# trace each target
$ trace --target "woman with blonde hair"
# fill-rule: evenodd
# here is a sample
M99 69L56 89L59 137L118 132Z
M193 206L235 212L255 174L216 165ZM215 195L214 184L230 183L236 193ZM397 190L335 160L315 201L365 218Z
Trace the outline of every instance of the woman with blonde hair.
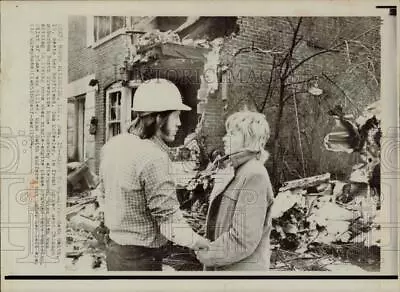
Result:
M200 251L196 253L198 258L205 266L205 270L256 270L260 271L269 269L270 255L270 247L269 238L271 230L271 219L270 212L273 201L273 192L269 176L264 164L268 157L268 153L264 148L270 136L269 126L264 115L256 112L244 111L232 114L226 121L226 134L223 139L225 152L228 157L227 161L233 172L229 176L226 171L222 182L216 180L214 188L210 196L210 204L207 216L206 227L206 237L212 241L208 251Z

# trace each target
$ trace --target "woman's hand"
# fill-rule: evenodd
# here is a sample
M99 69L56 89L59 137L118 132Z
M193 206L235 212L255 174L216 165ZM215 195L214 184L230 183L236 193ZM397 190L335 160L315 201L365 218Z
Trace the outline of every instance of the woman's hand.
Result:
M198 236L195 242L190 248L196 251L201 251L208 250L211 242L207 239L205 237L199 236Z
M200 250L195 252L197 258L200 262L206 266L213 266L214 264L211 258L210 257L210 252L209 254L208 250Z

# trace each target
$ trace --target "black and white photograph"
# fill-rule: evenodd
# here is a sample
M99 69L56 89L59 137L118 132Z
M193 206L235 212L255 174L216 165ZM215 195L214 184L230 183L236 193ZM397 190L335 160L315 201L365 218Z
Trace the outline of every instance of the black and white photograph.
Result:
M295 0L136 1L1 1L0 84L1 291L173 291L380 291L397 291L399 275L399 202L398 198L400 129L399 84L400 61L398 57L400 33L396 0Z
M70 14L68 18L67 52L67 174L65 270L74 273L104 273L109 271L208 272L235 271L267 274L271 272L317 272L363 274L381 271L382 221L381 171L382 103L381 94L382 18L377 16L168 16L92 15Z

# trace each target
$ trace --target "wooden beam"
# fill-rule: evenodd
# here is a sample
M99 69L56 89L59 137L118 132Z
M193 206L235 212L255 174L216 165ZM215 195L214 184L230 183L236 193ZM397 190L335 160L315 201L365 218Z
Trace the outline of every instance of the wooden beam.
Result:
M328 182L330 179L330 173L326 173L324 174L300 179L296 180L289 181L284 183L282 187L278 191L281 192L294 189L303 188L307 188L319 185L320 184Z

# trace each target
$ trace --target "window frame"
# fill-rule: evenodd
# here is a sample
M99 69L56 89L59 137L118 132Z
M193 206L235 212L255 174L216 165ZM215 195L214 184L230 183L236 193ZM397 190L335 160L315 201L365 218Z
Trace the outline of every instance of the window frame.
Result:
M108 41L122 34L125 34L127 30L131 27L131 18L130 16L102 15L98 15L94 16L91 16L87 18L87 47L90 47L95 48ZM96 18L96 17L100 17L98 16L103 16L112 18L113 17L124 17L125 19L125 26L116 30L105 36L96 40L95 34ZM110 21L110 31L112 31L112 21Z
M108 89L106 91L106 110L105 117L106 115L105 122L105 137L107 141L112 137L109 128L111 123L116 123L116 121L110 121L111 102L111 98L112 94L117 92L121 92L120 118L119 120L120 126L120 134L127 132L129 125L131 121L132 104L133 89L137 88L141 83L141 81L137 81L135 82L130 82L128 86L122 86L122 82L118 82L114 84Z

